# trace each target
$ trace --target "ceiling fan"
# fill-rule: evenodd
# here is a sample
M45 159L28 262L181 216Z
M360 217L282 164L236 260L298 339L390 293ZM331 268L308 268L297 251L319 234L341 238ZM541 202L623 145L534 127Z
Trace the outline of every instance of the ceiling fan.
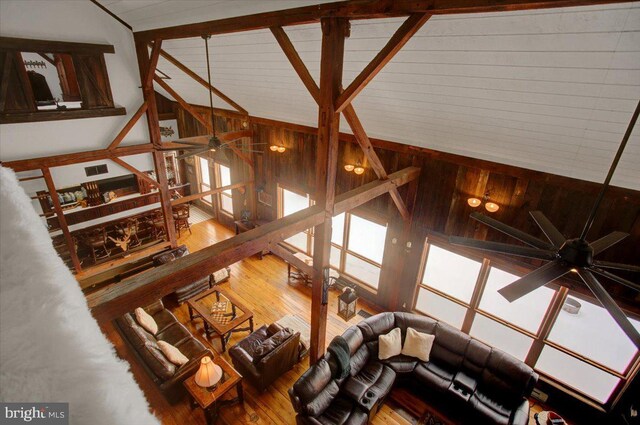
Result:
M549 242L543 240L479 213L471 213L472 218L522 242L529 246L522 246L453 236L449 238L450 243L476 249L550 261L549 262L499 290L500 294L511 303L542 286L570 272L576 273L601 303L633 343L640 349L640 334L598 280L596 275L605 277L634 290L640 291L639 285L611 273L604 269L615 269L640 273L640 266L594 260L595 256L627 237L628 233L616 231L592 242L587 242L586 237L594 221L601 202L640 113L640 101L637 106L598 196L591 210L581 235L573 239L566 239L541 211L532 211L530 214Z
M183 159L210 151L214 151L214 158L219 160L228 161L225 151L231 150L234 143L241 139L237 138L230 138L228 133L216 134L215 121L211 80L211 73L208 40L212 37L209 35L204 35L206 56L209 93L209 98L211 119L213 134L182 138L170 142L185 145L185 146L178 149L187 151L176 158ZM243 152L247 152L264 153L261 151L246 149L242 147L237 147ZM175 146L162 150L176 150ZM267 143L255 143L253 145L264 145Z

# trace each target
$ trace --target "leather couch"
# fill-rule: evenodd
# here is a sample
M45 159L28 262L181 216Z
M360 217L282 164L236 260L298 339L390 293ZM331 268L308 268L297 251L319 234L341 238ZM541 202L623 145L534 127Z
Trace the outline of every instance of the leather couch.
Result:
M188 299L210 288L214 285L224 281L228 279L230 275L230 269L228 267L214 273L209 276L196 281L179 288L174 292L177 302L181 304ZM152 257L153 263L156 267L170 262L189 254L189 251L186 245L182 245L177 248L165 251Z
M401 312L386 312L371 317L347 329L342 336L348 344L350 372L345 379L337 379L337 361L329 352L301 376L288 392L297 414L297 423L319 425L365 424L372 418L395 382L403 382L436 407L444 407L455 423L525 425L529 422L529 404L527 400L539 376L526 364L496 348L491 347L444 323L424 316ZM401 329L403 344L408 326L420 332L436 335L428 363L402 354L382 361L378 359L378 336L386 334L396 327Z
M177 318L168 310L164 308L162 301L158 301L144 308L154 319L158 326L158 331L155 336L148 332L138 324L133 313L128 313L115 320L116 327L127 344L132 347L135 355L149 375L163 393L171 399L175 399L181 392L181 382L196 372L200 365L201 358L212 355L211 351L204 346L198 339L193 336L185 326L178 322ZM179 349L190 361L182 366L177 366L170 362L164 355L156 343L160 340L165 341Z
M284 335L273 336L286 329L276 323L268 326L264 325L229 349L229 354L236 370L255 387L262 392L277 379L292 368L300 360L301 354L300 332L293 332L287 328ZM279 339L272 342L273 337Z

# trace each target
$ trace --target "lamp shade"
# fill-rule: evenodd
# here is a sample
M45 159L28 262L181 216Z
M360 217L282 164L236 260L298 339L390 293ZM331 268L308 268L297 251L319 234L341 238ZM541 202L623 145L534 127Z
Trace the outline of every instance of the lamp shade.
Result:
M278 150L278 146L274 145L272 145L269 147L271 151L275 151L274 152Z
M281 153L285 152L286 148L283 146L279 146L277 149L278 152Z
M354 171L355 174L359 175L363 174L365 170L364 169L362 166L356 166L353 171Z
M481 205L481 200L477 198L469 198L467 201L468 205L474 208L475 208Z
M499 205L498 205L495 203L491 202L487 202L485 205L485 209L490 212L495 212L499 210Z
M222 372L221 368L217 364L213 363L212 359L208 356L202 358L200 367L196 373L195 378L195 383L200 386L206 388L211 387L215 385L219 382L222 377Z
M354 170L355 166L351 164L348 164L344 166L344 169L348 172L350 172Z

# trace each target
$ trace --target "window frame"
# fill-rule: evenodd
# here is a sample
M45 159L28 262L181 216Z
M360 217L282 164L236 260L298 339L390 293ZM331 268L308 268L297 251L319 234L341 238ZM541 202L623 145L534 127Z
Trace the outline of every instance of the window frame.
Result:
M200 193L205 192L211 190L211 169L210 162L209 158L204 156L196 155L197 161L197 165L196 169L197 171L197 176L198 186ZM207 168L209 176L209 183L204 183L202 176L202 165L203 161L207 163ZM199 200L209 207L213 208L213 197L209 195L199 198ZM211 200L211 202L207 201L207 198ZM204 187L208 188L205 190L202 188Z
M218 205L217 207L218 213L226 216L232 218L234 217L233 204L233 195L230 189L228 194L224 191L220 192L216 195ZM229 177L231 181L231 167L227 165L214 161L214 173L215 183L217 188L223 187L222 180L222 175L220 167L226 167L229 171ZM228 211L223 208L223 197L228 198L231 202L232 207L232 211Z

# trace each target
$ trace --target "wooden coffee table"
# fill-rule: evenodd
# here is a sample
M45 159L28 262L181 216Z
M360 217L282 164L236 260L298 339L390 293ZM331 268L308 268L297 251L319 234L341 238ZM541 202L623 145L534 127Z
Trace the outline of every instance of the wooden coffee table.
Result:
M214 287L187 300L190 318L192 320L197 317L201 317L204 322L205 330L208 336L214 334L220 338L222 347L222 352L226 351L226 345L232 333L246 331L253 332L253 313L245 306L232 294L218 287ZM248 321L249 321L249 327L238 327Z
M221 380L213 390L198 386L195 382L195 373L186 379L183 384L191 396L194 402L204 410L206 419L208 424L215 423L218 417L220 407L227 405L244 402L243 396L242 377L225 359L218 355L213 358L213 362L221 367L223 374ZM236 389L236 397L228 398L223 398L235 387Z

